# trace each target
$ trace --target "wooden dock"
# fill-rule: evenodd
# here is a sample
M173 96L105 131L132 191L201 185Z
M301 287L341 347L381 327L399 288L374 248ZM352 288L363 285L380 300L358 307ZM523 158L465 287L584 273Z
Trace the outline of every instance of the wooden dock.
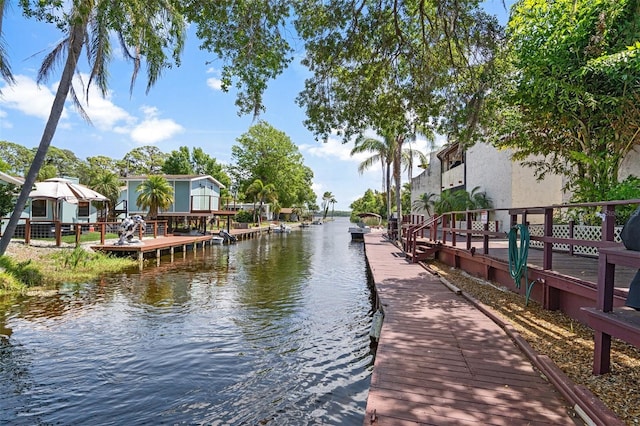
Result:
M575 417L574 409L596 424L623 424L584 388L577 389L573 383L547 359L537 356L524 340L509 334L462 295L452 291L437 278L417 264L411 264L406 261L401 250L377 234L366 234L365 250L379 300L385 315L376 355L364 421L366 426L401 425L574 425L584 423Z
M137 242L129 244L117 245L112 242L103 244L92 245L91 248L96 251L107 253L112 253L125 254L135 256L138 260L140 269L143 268L145 255L152 253L156 259L156 263L159 264L161 256L169 254L171 262L173 262L176 250L182 252L184 258L188 249L197 251L199 246L203 251L207 244L212 245L212 237L219 234L208 235L171 235L143 238ZM238 241L251 239L270 232L270 227L231 230L230 234L238 239Z
M133 255L138 259L140 270L143 267L145 254L153 252L158 264L163 254L170 254L172 262L176 250L181 251L185 257L188 249L198 250L198 245L203 250L207 243L212 245L212 235L181 235L179 236L170 235L154 238L146 238L130 244L117 245L114 243L108 243L90 246L93 250L108 253L115 253Z

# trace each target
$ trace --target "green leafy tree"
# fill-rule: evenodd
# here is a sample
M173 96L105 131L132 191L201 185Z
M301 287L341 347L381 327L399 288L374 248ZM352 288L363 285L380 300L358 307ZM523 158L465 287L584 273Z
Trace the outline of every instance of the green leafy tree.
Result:
M635 0L608 1L602 0L563 0L555 1L530 0L516 2L508 26L508 44L512 70L499 89L503 106L496 121L495 142L498 146L514 148L514 160L525 160L524 164L533 167L540 178L549 173L562 174L568 178L568 189L574 191L574 201L597 201L606 199L607 193L616 185L619 165L626 154L640 142L640 109L637 104L640 94L640 42L638 34L640 26L640 3Z
M118 175L120 174L120 169L116 160L107 156L92 156L87 158L85 162L81 162L79 166L79 172L78 176L80 183L88 185L95 179L97 175L100 175L105 172L109 172Z
M83 162L71 151L67 149L61 149L54 146L50 146L45 157L45 164L54 166L57 172L55 176L66 177L79 177L80 169ZM35 155L35 149L33 151Z
M292 11L292 2L288 0L257 1L253 0L235 0L231 2L188 0L184 2L187 18L196 25L196 34L201 41L200 49L213 53L222 62L221 79L224 92L234 87L238 93L236 101L240 113L258 115L264 108L262 100L263 94L269 80L274 78L284 70L293 58L293 50L285 37L291 33L290 22L290 15Z
M345 142L370 130L394 141L396 154L392 162L396 193L396 209L402 214L401 191L401 155L404 143L413 139L417 133L431 134L435 128L455 138L473 140L479 136L479 118L494 70L493 64L501 32L496 20L482 11L474 0L434 5L420 2L366 1L351 9L342 2L302 3L305 11L297 22L298 30L306 42L306 56L303 62L313 72L297 102L306 109L307 117L305 124L319 137L325 139L336 131Z
M54 164L44 164L40 169L36 178L37 181L41 182L54 177L60 176L58 170Z
M374 190L368 189L361 198L354 201L349 205L352 210L350 220L355 223L359 220L357 216L358 213L374 213L382 215L386 212L385 199L385 194Z
M169 182L163 176L155 175L151 175L137 187L138 196L135 203L142 209L148 209L148 217L151 219L156 219L159 211L163 209L168 209L174 201L174 193L173 188Z
M14 209L16 196L18 189L15 185L2 182L0 182L0 218L4 217Z
M190 152L188 147L183 146L176 150L172 151L166 158L162 167L162 171L167 174L204 175L212 176L227 188L231 187L231 180L224 167L200 148L195 148ZM226 192L221 195L227 196Z
M127 153L120 162L120 166L125 168L123 170L123 175L130 175L143 176L156 174L160 174L167 155L158 148L151 145L147 145L141 147L135 148Z
M4 171L13 175L24 176L27 172L33 158L33 151L19 144L6 141L0 141L0 152L2 152L2 159L9 167Z
M45 160L63 110L66 99L70 94L79 111L84 113L72 83L82 51L85 46L89 65L89 76L86 88L88 94L90 84L96 84L104 96L107 91L107 67L111 57L111 40L119 40L125 56L133 61L132 85L135 81L142 59L147 65L147 90L155 83L162 70L171 65L170 57L177 61L182 49L185 32L185 19L173 3L155 0L131 0L125 9L120 2L109 3L80 0L69 3L45 0L20 2L25 16L55 24L63 33L63 37L45 58L37 79L40 84L53 73L56 64L64 64L52 106L37 150L25 178L25 182L19 195L16 206L0 242L0 256L4 253L14 233L32 187ZM7 79L5 62L3 58L2 68L3 76ZM161 26L164 31L156 31ZM4 10L5 1L0 9Z
M195 174L191 161L189 148L185 146L182 146L177 150L172 151L166 158L162 166L162 172L166 174L181 175L191 175Z
M284 207L289 207L298 203L305 203L316 198L311 188L313 176L311 169L304 165L302 156L297 147L286 134L274 128L263 120L254 125L244 134L237 139L238 144L232 147L232 165L229 170L234 182L238 187L238 193L243 194L249 186L258 178L265 185L272 184L276 189L278 202Z

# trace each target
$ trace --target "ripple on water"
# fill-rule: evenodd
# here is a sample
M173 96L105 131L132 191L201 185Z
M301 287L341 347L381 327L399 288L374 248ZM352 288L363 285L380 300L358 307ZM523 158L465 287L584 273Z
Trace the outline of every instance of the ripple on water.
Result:
M171 267L148 268L142 273L120 274L89 285L67 286L57 296L28 298L0 313L11 334L0 341L0 424L255 424L300 425L323 424L362 424L372 359L368 334L372 310L361 245L350 244L347 223L336 222L323 226L212 249L207 254L176 261Z

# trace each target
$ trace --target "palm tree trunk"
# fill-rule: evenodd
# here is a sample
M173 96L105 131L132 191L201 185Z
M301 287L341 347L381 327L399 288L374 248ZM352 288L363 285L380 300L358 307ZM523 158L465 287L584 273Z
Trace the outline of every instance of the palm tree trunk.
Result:
M387 219L388 221L391 217L391 164L388 162L386 165L386 194L387 214Z
M17 201L16 206L11 216L6 229L0 240L0 255L4 254L14 233L38 174L43 164L48 150L56 131L59 120L63 111L65 101L68 95L79 57L83 45L86 22L83 21L72 26L70 36L70 43L67 58L46 125L42 135L40 143L26 177Z
M394 160L394 171L393 169L395 183L396 187L396 208L398 216L397 221L397 240L401 240L402 224L402 216L401 193L401 157L403 140L403 136L397 136L396 149L397 151Z

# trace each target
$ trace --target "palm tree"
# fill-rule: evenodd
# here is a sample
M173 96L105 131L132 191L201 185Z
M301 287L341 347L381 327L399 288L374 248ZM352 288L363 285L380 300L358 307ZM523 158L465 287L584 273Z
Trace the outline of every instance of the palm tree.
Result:
M404 166L404 168L407 172L407 176L409 185L409 189L411 189L411 183L413 176L413 171L414 159L417 158L419 165L426 164L428 160L427 156L419 150L410 147L402 150L402 159L401 161Z
M108 198L110 206L115 206L117 204L120 193L120 188L122 185L119 175L110 171L102 171L93 175L88 186L92 189Z
M486 191L479 192L480 186L475 186L469 195L470 203L469 209L487 209L492 208L493 203L491 198L486 194Z
M12 73L11 68L9 64L3 42L2 31L2 26L4 13L4 9L9 7L9 1L5 0L0 0L0 74L5 81L10 84L16 83Z
M255 202L259 202L258 221L258 225L261 226L261 216L263 204L266 202L272 202L277 200L277 194L275 186L271 183L265 185L260 179L255 179L252 183L245 191L246 195L252 197L254 201L254 212L255 210Z
M426 210L427 216L431 216L432 207L433 207L436 201L435 200L438 195L434 193L423 193L420 197L413 202L412 207L419 210Z
M0 241L0 255L4 254L14 233L40 169L43 164L63 111L65 102L69 94L83 116L88 120L82 108L72 83L83 47L86 47L90 73L85 86L87 94L91 83L97 84L103 95L107 95L107 67L112 51L111 44L112 32L116 33L125 56L133 62L131 90L136 79L143 58L147 62L147 91L156 82L163 69L171 65L165 51L173 47L173 55L176 60L181 53L185 37L185 20L173 3L160 0L130 0L127 9L122 9L119 2L98 2L94 0L78 0L70 3L72 8L67 14L57 10L50 11L50 2L44 2L41 10L29 11L36 15L46 16L66 32L65 36L45 58L38 74L38 83L43 82L53 71L55 64L64 63L64 67L39 145L24 182L14 210ZM8 70L2 49L0 49L0 72L6 80ZM10 2L0 0L0 11ZM130 42L136 53L132 54L126 41ZM163 26L167 31L154 31Z
M334 196L331 192L327 191L323 194L322 200L323 218L323 220L327 218L330 201Z
M170 207L174 200L174 190L171 184L163 176L157 175L151 175L143 182L138 186L137 191L139 194L136 200L136 204L143 209L148 208L149 212L147 216L151 219L155 219L159 211Z
M331 204L331 209L332 215L331 213L332 220L334 217L334 206L337 202L337 200L333 196L329 199L328 203Z
M120 194L120 190L122 183L118 174L110 171L102 171L93 176L88 186L92 189L108 198L111 205L115 205Z
M391 216L391 186L390 182L391 170L391 166L393 161L395 149L394 140L391 138L386 138L382 141L378 139L370 138L360 138L356 140L354 148L351 151L351 156L360 153L369 152L373 154L358 165L358 172L361 174L368 169L374 164L378 162L382 163L382 191L386 194L387 200L387 217Z

